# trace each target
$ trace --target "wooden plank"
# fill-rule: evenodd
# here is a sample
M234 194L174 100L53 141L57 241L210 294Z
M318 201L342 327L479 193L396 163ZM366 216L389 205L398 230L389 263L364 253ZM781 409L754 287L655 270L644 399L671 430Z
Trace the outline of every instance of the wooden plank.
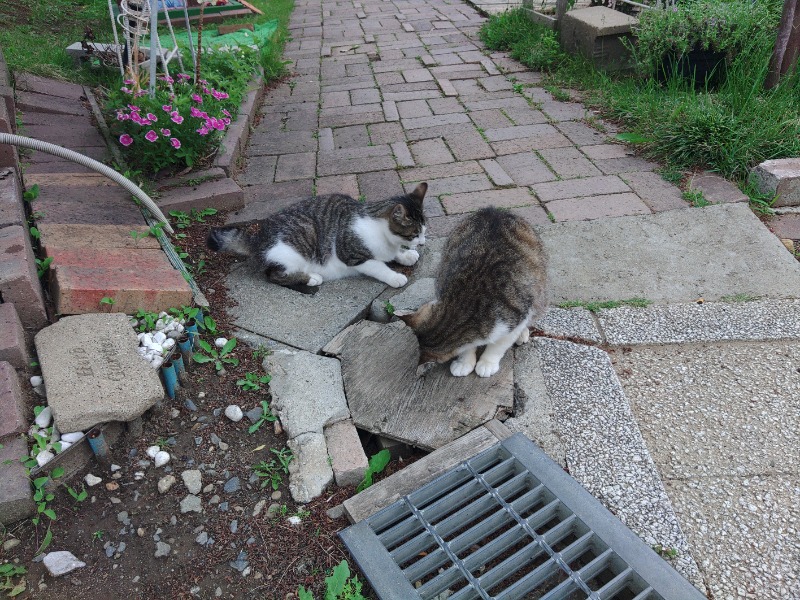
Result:
M495 418L504 418L513 408L514 387L513 378L513 352L508 352L502 361L500 372L489 378L479 378L474 373L464 377L452 377L448 365L438 365L421 379L416 374L419 352L418 342L411 329L399 321L385 325L370 321L362 321L347 329L330 342L323 351L341 358L343 377L351 414L357 427L425 449L436 449Z
M264 15L263 11L262 11L250 3L244 0L239 0L239 3L249 9L255 13L259 15Z
M476 429L442 447L423 458L347 500L343 503L344 511L351 523L356 523L368 517L436 478L455 466L506 438L499 438L486 426L481 426ZM507 437L512 433L497 421L492 421L491 428Z

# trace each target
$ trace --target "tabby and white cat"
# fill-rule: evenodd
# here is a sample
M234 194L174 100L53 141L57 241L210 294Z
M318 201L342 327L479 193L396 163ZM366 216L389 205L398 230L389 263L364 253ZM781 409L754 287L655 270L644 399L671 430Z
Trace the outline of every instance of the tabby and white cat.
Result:
M411 314L397 315L413 328L419 341L420 351L418 374L422 375L436 363L442 363L454 357L449 369L454 376L466 376L474 370L479 377L489 377L498 371L502 356L515 343L526 343L529 338L528 326L543 314L547 306L546 255L538 235L523 219L507 211L487 207L465 219L449 235L442 254L442 261L435 284L436 298ZM486 346L478 361L476 351L479 346Z
M393 287L403 287L408 277L389 268L386 263L392 260L409 267L420 259L415 247L425 242L423 203L428 184L422 183L411 193L376 202L362 203L347 195L335 194L305 200L259 222L260 231L250 236L243 226L212 229L207 240L210 250L257 256L262 263L267 280L277 284L287 286L299 285L318 286L324 281L360 274L367 275Z

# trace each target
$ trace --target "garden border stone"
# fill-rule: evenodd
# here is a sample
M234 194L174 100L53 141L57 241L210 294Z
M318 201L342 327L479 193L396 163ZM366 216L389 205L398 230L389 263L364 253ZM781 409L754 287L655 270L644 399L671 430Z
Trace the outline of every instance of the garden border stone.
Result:
M222 168L229 178L237 171L237 162L242 155L250 135L250 131L265 93L264 77L263 70L259 68L259 72L248 85L248 91L242 104L236 119L226 131L213 162L213 166Z

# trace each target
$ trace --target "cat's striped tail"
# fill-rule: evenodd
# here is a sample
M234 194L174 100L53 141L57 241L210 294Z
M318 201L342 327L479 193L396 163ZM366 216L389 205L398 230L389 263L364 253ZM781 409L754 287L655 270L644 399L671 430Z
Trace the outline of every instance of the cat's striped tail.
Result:
M227 252L247 256L253 253L250 244L250 236L242 229L238 227L232 226L230 227L213 228L210 232L206 242L208 248L214 251Z

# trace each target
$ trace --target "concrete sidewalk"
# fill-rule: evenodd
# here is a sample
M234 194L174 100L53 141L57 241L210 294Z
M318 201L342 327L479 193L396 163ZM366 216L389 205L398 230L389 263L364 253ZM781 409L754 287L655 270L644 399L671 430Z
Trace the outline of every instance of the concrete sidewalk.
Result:
M793 566L800 563L796 532L798 473L794 456L800 437L797 426L797 367L800 273L798 263L742 202L744 196L732 184L710 177L722 204L702 209L689 208L678 189L658 176L659 165L639 157L613 139L616 130L575 101L557 101L539 85L540 77L502 53L487 53L476 35L485 18L462 1L380 0L323 2L298 0L290 25L293 38L285 52L293 62L294 78L268 92L239 177L248 204L230 222L262 218L308 195L343 191L367 201L407 191L423 180L431 185L425 205L432 240L404 295L429 288L441 239L466 214L489 204L514 210L540 230L550 253L554 300L620 300L638 296L657 302L648 309L552 310L541 326L547 333L602 346L593 349L579 343L541 339L515 353L514 378L522 399L509 425L530 435L648 543L667 545L677 551L676 568L714 598L788 598L797 586ZM245 331L315 353L338 330L398 293L367 281L329 282L314 296L291 298L243 268L230 275L229 288L239 304L236 322ZM773 299L758 303L738 302L753 297Z

